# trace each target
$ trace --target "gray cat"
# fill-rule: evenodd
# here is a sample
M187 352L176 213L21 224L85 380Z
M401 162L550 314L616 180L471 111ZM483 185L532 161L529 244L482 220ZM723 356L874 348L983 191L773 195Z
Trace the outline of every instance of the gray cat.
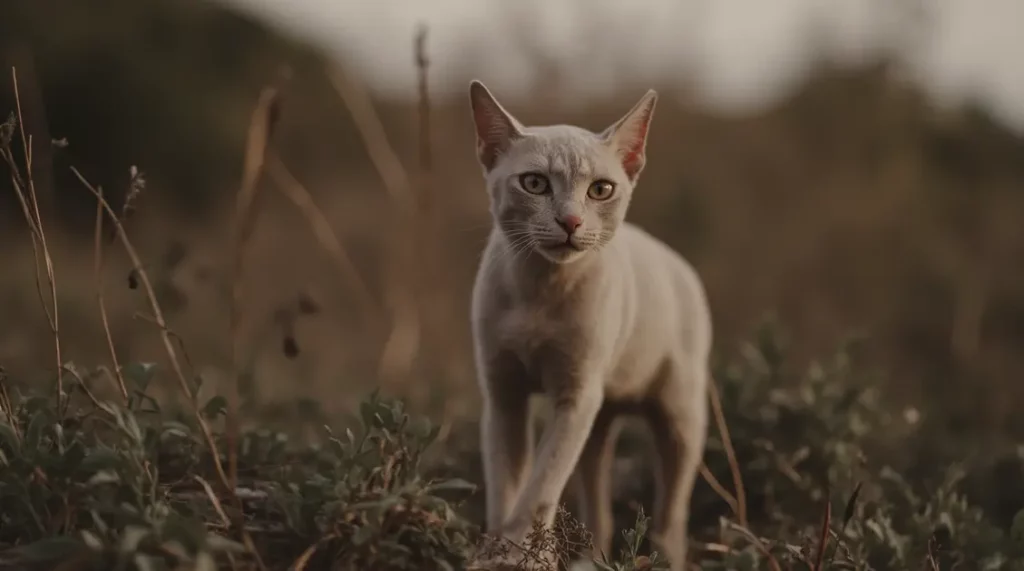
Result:
M690 496L702 459L707 430L708 359L712 340L710 313L701 281L692 267L667 245L623 219L645 160L646 139L658 95L650 90L625 116L600 134L567 125L525 127L509 114L478 80L469 87L479 161L484 170L494 224L476 277L471 309L476 364L484 403L481 426L488 531L521 544L536 517L551 526L559 500L575 468L581 485L583 520L594 535L594 548L608 553L612 537L610 475L617 421L624 414L642 414L650 424L658 452L657 494L652 537L675 571L684 569ZM535 452L530 428L528 397L539 392L553 401L554 415Z

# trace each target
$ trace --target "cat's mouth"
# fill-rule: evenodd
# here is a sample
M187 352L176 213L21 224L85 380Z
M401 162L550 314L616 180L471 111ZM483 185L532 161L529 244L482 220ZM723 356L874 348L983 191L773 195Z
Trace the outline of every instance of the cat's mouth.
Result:
M568 237L565 242L550 244L543 247L550 252L557 252L561 253L572 252L582 252L584 248L572 240L572 237Z

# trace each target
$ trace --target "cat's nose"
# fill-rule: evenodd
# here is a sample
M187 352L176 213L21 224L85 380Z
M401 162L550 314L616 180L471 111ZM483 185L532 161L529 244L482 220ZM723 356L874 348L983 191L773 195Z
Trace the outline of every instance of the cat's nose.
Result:
M581 226L583 222L581 217L569 214L571 215L564 215L556 218L556 221L562 229L566 231L570 235L574 234L577 229Z

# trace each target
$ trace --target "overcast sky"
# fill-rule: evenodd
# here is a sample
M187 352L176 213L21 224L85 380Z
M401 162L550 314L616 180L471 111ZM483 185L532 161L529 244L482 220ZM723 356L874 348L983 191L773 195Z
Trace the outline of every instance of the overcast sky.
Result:
M412 38L418 22L429 24L433 90L441 92L462 91L468 76L479 77L504 98L524 94L531 77L530 52L555 58L565 69L567 83L583 95L608 89L623 79L664 83L692 81L707 103L727 111L746 112L784 95L817 55L849 61L883 50L894 50L907 60L911 72L942 101L954 102L965 96L974 97L1020 130L1024 124L1024 0L223 0L260 16L283 31L314 43L362 73L372 88L398 96L414 93L415 72L412 60ZM917 3L928 8L927 26L908 28L904 14Z

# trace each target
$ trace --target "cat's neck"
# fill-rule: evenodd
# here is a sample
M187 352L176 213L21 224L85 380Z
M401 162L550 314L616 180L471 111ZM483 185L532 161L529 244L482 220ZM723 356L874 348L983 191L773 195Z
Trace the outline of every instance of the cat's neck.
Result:
M532 249L514 249L504 234L496 229L491 239L497 242L495 246L507 277L521 293L528 295L532 292L544 292L548 294L558 290L569 292L596 274L599 270L601 258L601 251L591 251L568 263L558 263L550 260Z

